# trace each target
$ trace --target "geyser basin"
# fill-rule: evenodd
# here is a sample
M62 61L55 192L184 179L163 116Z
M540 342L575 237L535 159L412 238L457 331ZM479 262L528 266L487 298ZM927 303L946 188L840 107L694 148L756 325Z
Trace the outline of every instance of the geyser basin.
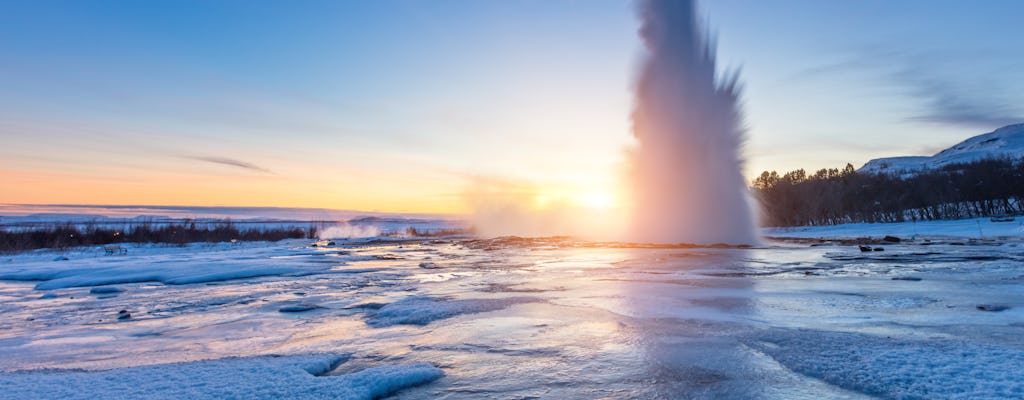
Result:
M715 244L753 244L756 237L739 155L742 132L738 95L737 76L717 79L713 43L700 34L694 2L646 0L641 5L642 28L640 33L648 51L636 88L636 107L633 115L635 136L639 145L631 155L634 211L630 240L642 242Z

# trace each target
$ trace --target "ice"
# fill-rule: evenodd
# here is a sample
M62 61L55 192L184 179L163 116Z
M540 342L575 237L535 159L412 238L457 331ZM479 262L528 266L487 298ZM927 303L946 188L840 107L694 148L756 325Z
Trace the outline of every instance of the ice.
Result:
M95 287L90 290L90 294L111 294L123 292L124 290L118 287L107 286L105 287ZM89 285L79 285L82 286L91 286Z
M914 340L851 333L777 329L761 335L749 345L768 354L792 370L849 389L885 398L916 398L1003 399L1024 397L1024 352L1019 348L958 340L938 339Z
M309 311L321 308L315 304L303 303L297 304L284 306L279 309L279 312L288 313L292 313Z
M182 255L187 261L181 261L174 253L166 254L155 252L138 257L98 257L78 259L72 261L52 262L42 261L0 264L0 280L33 281L43 281L36 285L36 289L43 290L149 282L158 282L171 285L181 285L270 276L298 276L325 272L336 266L361 258L357 257L347 258L336 253L322 252L300 253L283 251L268 255L276 258L268 260L234 249L218 252L195 248L196 253ZM311 257L324 258L321 263L308 263L305 259ZM211 259L204 260L211 253L221 253Z
M1020 398L1024 316L1024 243L1019 235L981 240L952 236L930 241L920 238L885 244L886 252L863 253L847 242L794 239L749 249L668 247L650 248L558 238L459 240L340 241L333 247L312 247L310 241L212 246L143 246L125 256L105 256L84 250L67 251L70 261L53 262L54 252L33 252L0 257L0 272L22 280L0 280L0 390L8 397L140 397L202 397L262 398L336 396L344 399L389 396L400 399L555 398L754 398L777 399L857 398ZM107 277L130 277L133 282L52 289L45 301L36 285ZM283 268L277 274L170 284L175 278ZM894 232L846 227L830 234L855 237ZM124 288L116 297L89 294L93 288ZM154 382L133 384L144 375ZM118 320L124 309L132 318Z
M426 325L434 321L453 317L463 314L479 313L503 309L515 304L539 301L535 298L521 297L498 299L473 299L451 300L423 297L413 297L382 307L367 321L370 326L382 327L400 324L417 325Z
M30 399L85 399L108 398L191 399L257 398L319 399L328 398L351 399L377 399L405 388L433 381L444 375L440 369L426 363L381 366L346 375L334 376L321 376L347 358L342 356L324 355L282 357L268 356L216 360L100 371L37 371L26 373L0 375L0 392L7 398Z

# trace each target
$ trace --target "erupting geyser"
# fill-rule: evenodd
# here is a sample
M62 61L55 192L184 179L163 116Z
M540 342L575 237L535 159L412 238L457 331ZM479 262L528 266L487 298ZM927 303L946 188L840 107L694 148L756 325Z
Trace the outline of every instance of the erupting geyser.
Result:
M738 84L736 74L716 80L714 45L701 31L696 16L696 7L692 0L644 0L641 4L642 27L640 33L648 51L636 87L636 106L633 116L633 131L639 145L631 155L633 210L632 240L645 242L710 244L714 243L749 244L757 241L739 154L743 131L738 101Z

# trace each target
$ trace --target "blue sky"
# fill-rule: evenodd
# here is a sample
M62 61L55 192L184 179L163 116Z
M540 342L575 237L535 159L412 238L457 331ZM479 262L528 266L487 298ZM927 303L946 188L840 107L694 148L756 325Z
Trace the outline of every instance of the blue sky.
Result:
M849 162L858 167L870 158L895 155L930 154L975 134L987 132L1006 124L1024 121L1024 42L1014 39L1024 36L1024 26L1016 20L1024 9L1024 3L1009 1L968 2L944 1L786 1L778 2L726 1L706 2L709 15L720 36L719 55L727 64L742 64L747 85L746 102L751 133L748 151L752 167L790 169L800 166L810 169Z
M633 4L628 1L59 1L9 1L0 6L0 160L0 203L263 205L453 212L465 187L485 182L504 182L551 191L594 191L615 181L629 137L630 88L641 53ZM759 1L719 0L701 5L718 39L722 66L742 68L748 132L748 176L763 170L857 166L874 157L930 153L966 138L1024 118L1024 23L1024 3L1013 1Z

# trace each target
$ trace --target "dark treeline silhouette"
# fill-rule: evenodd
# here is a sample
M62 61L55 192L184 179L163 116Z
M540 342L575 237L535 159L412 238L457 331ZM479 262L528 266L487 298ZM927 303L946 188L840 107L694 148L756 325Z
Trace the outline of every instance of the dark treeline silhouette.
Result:
M103 227L88 223L81 226L76 224L58 223L48 227L20 230L0 230L0 252L13 252L43 248L62 249L78 246L110 245L120 243L162 243L181 244L197 242L262 241L276 241L292 238L314 238L318 235L316 226L312 225L308 229L296 228L258 228L240 229L229 220L213 224L201 223L199 227L194 221L185 220L179 223L156 224L148 223L132 224L122 229Z
M912 174L897 175L857 173L849 163L844 169L822 169L811 175L801 169L780 175L774 171L764 172L753 181L753 190L763 209L762 222L767 226L827 225L856 222L893 222L954 219L1021 214L1024 210L1024 161L1005 159L989 159L966 164L958 164Z

